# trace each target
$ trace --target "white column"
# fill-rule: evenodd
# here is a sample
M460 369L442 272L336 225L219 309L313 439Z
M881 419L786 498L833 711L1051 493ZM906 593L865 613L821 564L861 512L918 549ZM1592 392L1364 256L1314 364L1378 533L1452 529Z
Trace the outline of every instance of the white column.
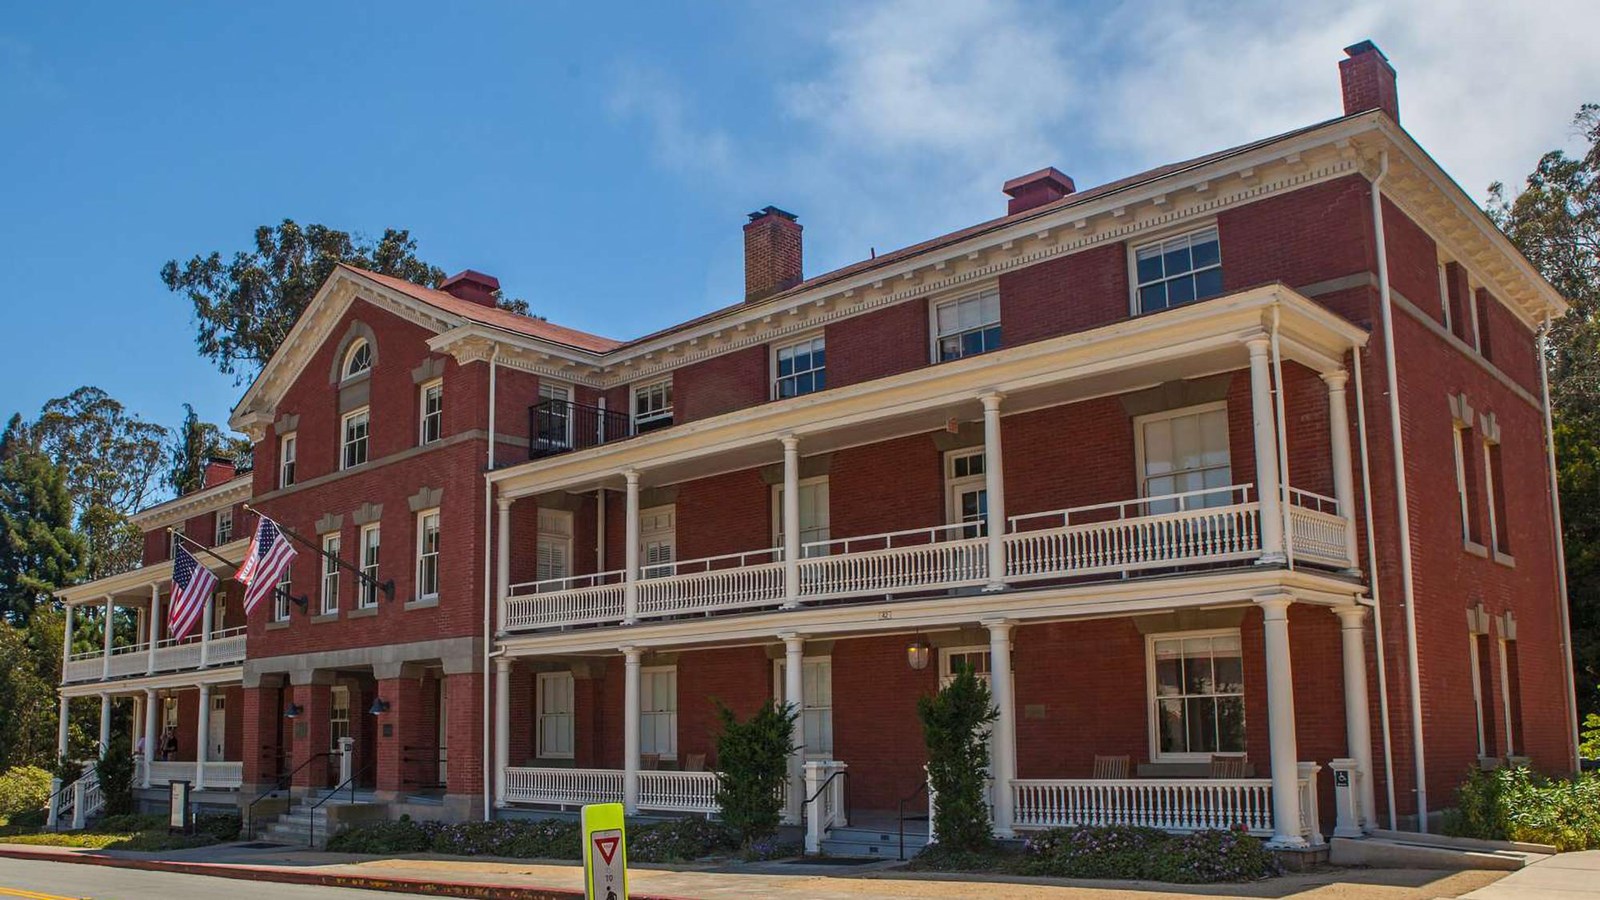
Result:
M1341 629L1348 752L1358 765L1360 782L1361 826L1367 832L1376 827L1374 778L1371 747L1372 742L1370 726L1371 710L1368 689L1364 640L1367 611L1365 606L1354 605L1333 608L1340 621Z
M157 646L161 629L161 608L160 585L153 582L150 586L150 609L147 674L154 674L157 669Z
M70 699L64 695L59 698L57 745L58 749L57 758L66 756L69 750L70 720Z
M62 681L66 682L66 674L72 653L74 610L74 606L67 604L64 608L64 628L62 652Z
M210 685L203 683L198 685L199 690L196 747L196 767L193 790L198 791L205 788L205 765L209 750L210 690Z
M214 603L212 597L208 597L203 600L201 631L200 668L207 668L210 663L210 648L211 634L213 629Z
M151 768L149 763L157 757L163 735L157 734L157 713L159 702L156 690L147 688L145 692L144 711L144 730L146 737L146 746L145 755L147 763L143 776L142 787L151 788Z
M607 570L607 561L606 496L607 492L605 488L596 489L596 572L603 572ZM600 416L602 423L601 428L603 429L604 416Z
M1273 845L1304 847L1306 843L1300 832L1300 801L1298 789L1298 769L1293 690L1287 615L1291 600L1286 596L1256 601L1263 611L1271 775L1274 823Z
M110 679L110 664L113 647L114 625L114 601L112 595L105 595L103 630L103 679Z
M987 545L987 582L984 591L996 591L1005 589L1006 560L1004 540L1006 523L1001 439L1001 424L1000 405L1003 395L996 393L986 393L980 397L984 412L984 451Z
M991 732L991 770L994 782L992 799L995 831L1002 839L1013 836L1013 815L1011 781L1016 777L1016 726L1011 657L1013 621L1001 619L983 621L990 634L990 690L998 715Z
M510 704L510 675L512 660L506 657L500 657L495 660L496 669L495 684L494 802L497 807L503 807L506 802L506 772L510 758L510 736L509 732Z
M798 439L792 435L786 435L781 438L784 460L783 502L781 511L784 537L783 555L785 594L784 608L793 608L799 605L800 584L801 525L799 487L799 454Z
M640 487L639 483L640 473L636 470L627 470L624 475L626 481L625 568L624 624L632 624L637 620L638 602L638 581L640 573Z
M1347 373L1341 369L1325 373L1321 376L1328 388L1330 445L1335 498L1346 524L1346 555L1348 566L1354 570L1357 564L1355 513L1355 495L1349 419L1346 398Z
M130 722L130 726L132 733L132 740L129 749L137 749L143 735L142 731L144 722L143 709L144 695L140 693L132 696L132 714Z
M496 604L499 630L504 631L506 627L506 599L509 595L510 577L511 512L512 500L500 497L497 501L498 509L498 518L496 542Z
M99 742L99 751L102 756L109 745L111 721L112 699L109 693L100 694L101 702L101 709L98 738Z
M1264 335L1248 339L1250 363L1251 395L1256 475L1256 491L1259 501L1259 529L1262 553L1259 561L1263 563L1280 563L1285 560L1281 500L1281 491L1270 361L1270 340Z
M791 736L796 748L789 758L789 786L786 819L792 824L799 824L801 820L801 807L806 798L804 728L801 713L804 706L803 685L804 639L793 632L780 635L785 645L785 663L784 696L785 702L796 714Z
M624 774L623 785L624 805L627 815L638 812L640 747L641 665L641 651L634 647L624 647L625 667Z

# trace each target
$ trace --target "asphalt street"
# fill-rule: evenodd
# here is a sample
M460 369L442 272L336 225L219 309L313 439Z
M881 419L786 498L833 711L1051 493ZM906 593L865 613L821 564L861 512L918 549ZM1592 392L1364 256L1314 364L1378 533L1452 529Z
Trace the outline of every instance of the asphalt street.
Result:
M206 876L164 873L90 865L9 859L0 859L0 900L23 897L32 900L163 900L212 900L222 895L231 900L362 900L366 898L395 898L393 893L215 878Z

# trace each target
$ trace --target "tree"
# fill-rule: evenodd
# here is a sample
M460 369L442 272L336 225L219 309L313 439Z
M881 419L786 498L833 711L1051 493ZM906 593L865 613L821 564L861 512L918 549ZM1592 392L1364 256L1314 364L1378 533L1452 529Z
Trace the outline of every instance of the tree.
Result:
M247 459L251 451L251 445L247 438L225 435L216 424L201 421L191 404L184 403L185 416L182 424L173 434L167 449L167 470L163 475L163 483L180 497L204 486L204 466L211 459L220 458L238 461Z
M1593 686L1600 682L1600 104L1585 104L1574 118L1574 128L1588 143L1587 151L1575 158L1558 149L1545 154L1514 199L1499 182L1490 186L1489 214L1524 255L1571 304L1571 313L1551 325L1548 359L1559 487L1562 506L1577 695L1583 712L1600 711Z
M928 754L928 775L934 813L933 828L942 847L952 851L983 851L992 843L991 821L985 798L989 764L988 727L998 716L986 683L979 680L968 666L961 666L952 680L936 694L920 697L917 706Z
M141 558L141 534L128 521L128 516L145 506L154 493L168 432L165 428L130 415L122 405L98 388L85 386L65 397L48 400L34 429L39 447L64 469L79 528L87 542L87 576L94 579L135 567Z
M109 816L132 814L135 810L133 783L136 768L130 743L126 736L116 735L111 738L108 746L104 748L95 768L101 793L104 800L104 815Z
M782 791L788 777L788 757L797 749L792 739L794 722L800 711L792 706L779 707L770 699L745 722L739 722L732 710L718 701L717 710L722 729L717 738L717 799L723 823L737 835L743 847L774 833L780 823L783 804Z
M36 649L29 644L29 631L0 622L0 770L23 764L45 764L54 754L56 718L55 683L40 672Z
M0 440L0 614L15 625L27 625L38 605L51 603L55 591L82 578L86 548L83 539L72 530L72 502L67 490L64 470L39 450L19 415L13 416Z

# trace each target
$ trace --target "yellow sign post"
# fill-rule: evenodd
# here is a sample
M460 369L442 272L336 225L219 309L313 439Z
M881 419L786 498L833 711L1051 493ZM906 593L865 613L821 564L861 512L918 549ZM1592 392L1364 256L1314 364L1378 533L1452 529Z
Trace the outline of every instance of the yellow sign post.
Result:
M628 900L626 869L626 847L623 805L616 803L584 805L581 810L581 826L584 844L583 857L587 900Z

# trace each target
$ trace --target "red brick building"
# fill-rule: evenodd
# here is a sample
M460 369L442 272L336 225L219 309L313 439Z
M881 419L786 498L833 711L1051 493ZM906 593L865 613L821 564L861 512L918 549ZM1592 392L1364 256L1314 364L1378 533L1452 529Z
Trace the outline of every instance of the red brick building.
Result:
M213 536L228 560L244 551L212 521L220 509L253 528L256 508L350 565L341 569L302 546L285 593L245 619L229 599L216 615L244 632L239 658L169 671L150 663L111 673L128 647L70 663L63 694L131 695L146 707L175 696L181 759L200 680L225 672L204 695L226 717L219 749L247 794L287 775L302 794L347 777L390 811L466 818L616 799L643 813L714 812L716 703L746 715L770 697L801 706L789 812L821 835L842 820L841 770L857 812L925 805L917 699L962 665L988 680L996 702L992 804L998 832L1146 813L1169 828L1245 825L1289 847L1438 812L1467 768L1518 757L1551 772L1575 767L1574 709L1540 335L1566 305L1400 125L1394 69L1365 41L1340 62L1345 116L1082 191L1052 168L1008 181L1004 216L808 279L797 217L770 206L749 217L744 301L650 336L619 343L494 308L495 279L468 270L435 291L348 267L335 272L237 407L231 423L256 441L255 471L142 514L151 534L145 570L63 592L70 604L160 603L168 523Z

